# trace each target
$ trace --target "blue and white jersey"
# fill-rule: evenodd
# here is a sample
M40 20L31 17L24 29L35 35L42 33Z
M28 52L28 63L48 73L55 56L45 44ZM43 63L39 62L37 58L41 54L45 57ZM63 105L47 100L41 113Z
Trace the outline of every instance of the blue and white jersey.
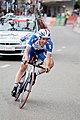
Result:
M52 53L53 45L52 41L49 39L48 42L44 46L41 46L39 41L40 41L40 38L38 34L32 34L27 36L26 34L25 38L27 40L27 46L33 47L34 48L34 50L45 50L46 52ZM28 36L29 36L29 37ZM27 38L28 38L28 39Z

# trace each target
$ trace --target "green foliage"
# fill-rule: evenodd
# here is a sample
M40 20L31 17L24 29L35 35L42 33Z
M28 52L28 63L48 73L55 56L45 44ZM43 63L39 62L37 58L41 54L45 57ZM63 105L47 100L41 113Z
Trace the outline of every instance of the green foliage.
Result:
M80 9L80 0L76 0L74 7L74 9Z
M77 0L78 5L80 6L80 0Z
M80 8L80 0L77 0L76 2L77 6L78 4Z

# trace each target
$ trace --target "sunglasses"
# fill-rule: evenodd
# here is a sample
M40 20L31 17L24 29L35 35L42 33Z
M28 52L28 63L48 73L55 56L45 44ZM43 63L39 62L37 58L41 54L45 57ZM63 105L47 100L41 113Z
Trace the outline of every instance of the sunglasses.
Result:
M44 40L48 41L49 38L41 38Z

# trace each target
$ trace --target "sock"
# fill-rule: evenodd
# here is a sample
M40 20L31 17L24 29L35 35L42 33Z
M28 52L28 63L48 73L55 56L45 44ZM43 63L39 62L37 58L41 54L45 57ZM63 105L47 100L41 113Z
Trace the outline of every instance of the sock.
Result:
M18 83L14 83L14 87L17 87L18 85Z

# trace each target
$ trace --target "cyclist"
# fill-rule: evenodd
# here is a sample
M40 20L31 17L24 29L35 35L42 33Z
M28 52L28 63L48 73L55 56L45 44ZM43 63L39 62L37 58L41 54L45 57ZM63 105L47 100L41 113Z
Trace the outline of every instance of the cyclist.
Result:
M14 98L16 95L17 89L20 82L20 80L28 65L28 61L30 61L34 55L34 53L35 51L38 56L40 60L41 59L44 63L45 67L45 70L41 69L37 70L36 73L35 78L36 80L36 76L45 72L45 71L48 72L49 72L52 67L53 67L54 63L54 62L51 56L52 56L53 44L50 38L50 31L47 29L40 29L38 33L36 33L32 34L28 42L24 52L24 56L23 54L21 65L16 75L14 86L12 92L11 90L11 94ZM25 38L27 41L27 36ZM35 83L35 79L34 81L33 85ZM26 64L24 64L25 62L26 60Z

